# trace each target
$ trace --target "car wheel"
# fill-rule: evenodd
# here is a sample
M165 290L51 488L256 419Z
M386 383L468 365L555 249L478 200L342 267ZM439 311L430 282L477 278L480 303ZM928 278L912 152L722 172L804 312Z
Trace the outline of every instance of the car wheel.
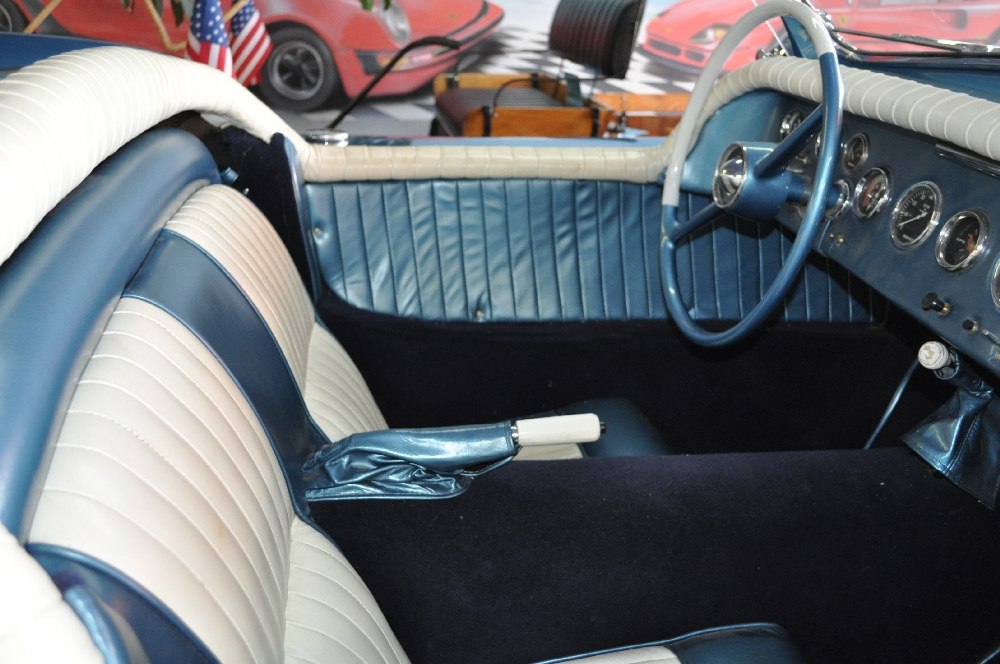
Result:
M10 0L0 0L0 32L22 32L26 25L26 22L23 16Z
M330 98L339 85L337 71L329 48L315 33L304 27L289 27L276 30L271 34L273 49L262 71L260 86L261 95L273 106L297 111L308 111L318 107Z

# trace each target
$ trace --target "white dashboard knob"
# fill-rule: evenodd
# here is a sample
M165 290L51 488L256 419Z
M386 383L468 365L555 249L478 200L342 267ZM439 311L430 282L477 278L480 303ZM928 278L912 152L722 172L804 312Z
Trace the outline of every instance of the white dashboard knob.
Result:
M953 361L949 349L945 344L935 341L930 341L923 344L918 351L918 360L923 367L930 370L939 370L947 366Z

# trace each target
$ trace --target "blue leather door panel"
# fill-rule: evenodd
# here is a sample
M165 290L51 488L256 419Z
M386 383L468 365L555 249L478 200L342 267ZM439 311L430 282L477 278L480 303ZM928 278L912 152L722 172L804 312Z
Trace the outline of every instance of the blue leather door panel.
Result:
M616 182L520 180L461 180L308 184L307 195L323 279L335 294L353 306L385 314L446 321L585 321L665 318L658 275L658 233L660 217L660 186ZM753 305L780 265L790 241L777 227L730 219L696 236L682 253L681 282L697 319L735 319ZM886 305L868 289L822 257L814 257L783 310L786 321L870 322L880 317Z

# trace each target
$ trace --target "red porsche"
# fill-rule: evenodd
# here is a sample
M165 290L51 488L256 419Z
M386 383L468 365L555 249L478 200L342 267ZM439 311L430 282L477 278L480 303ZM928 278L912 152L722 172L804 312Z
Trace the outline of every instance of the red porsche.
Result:
M403 45L425 36L444 36L461 43L460 49L448 51L436 46L412 50L373 91L373 95L392 95L413 92L456 63L461 54L490 34L503 18L503 9L485 0L451 0L444 6L431 0L396 0L385 10L379 1L371 12L363 10L359 0L255 0L275 47L262 72L259 92L273 105L302 111L318 107L340 89L348 96L355 96ZM134 45L162 51L166 49L154 23L141 2L131 12L123 9L121 0L64 0L39 28L38 32L70 34ZM0 0L0 30L19 31L47 4L40 0ZM176 44L186 40L187 22L175 27L169 12L165 12L169 38ZM230 0L223 0L224 9L230 5Z
M994 44L1000 43L1000 0L814 0L814 5L828 14L836 27L882 34L932 34L939 38ZM699 72L732 23L759 2L754 0L681 0L663 11L649 22L641 46L642 50L662 60L675 70L692 74ZM773 48L783 29L780 21L772 21L772 25L760 26L746 38L727 63L726 69L733 69L753 60L759 50ZM862 48L872 45L863 37L851 35L848 41ZM883 51L892 47L884 41L879 41L876 48ZM904 47L913 51L913 45Z

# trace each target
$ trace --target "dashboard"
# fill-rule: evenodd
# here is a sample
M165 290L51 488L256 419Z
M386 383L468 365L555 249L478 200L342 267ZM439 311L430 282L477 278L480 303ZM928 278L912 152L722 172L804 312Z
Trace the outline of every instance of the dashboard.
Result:
M1000 164L952 145L898 127L845 113L835 176L838 201L828 209L826 225L817 248L823 254L844 266L957 348L995 373L1000 373ZM813 108L793 102L772 121L770 132L775 141ZM814 144L789 166L808 179L818 151ZM781 221L792 227L797 225L798 208L792 204L783 212Z

